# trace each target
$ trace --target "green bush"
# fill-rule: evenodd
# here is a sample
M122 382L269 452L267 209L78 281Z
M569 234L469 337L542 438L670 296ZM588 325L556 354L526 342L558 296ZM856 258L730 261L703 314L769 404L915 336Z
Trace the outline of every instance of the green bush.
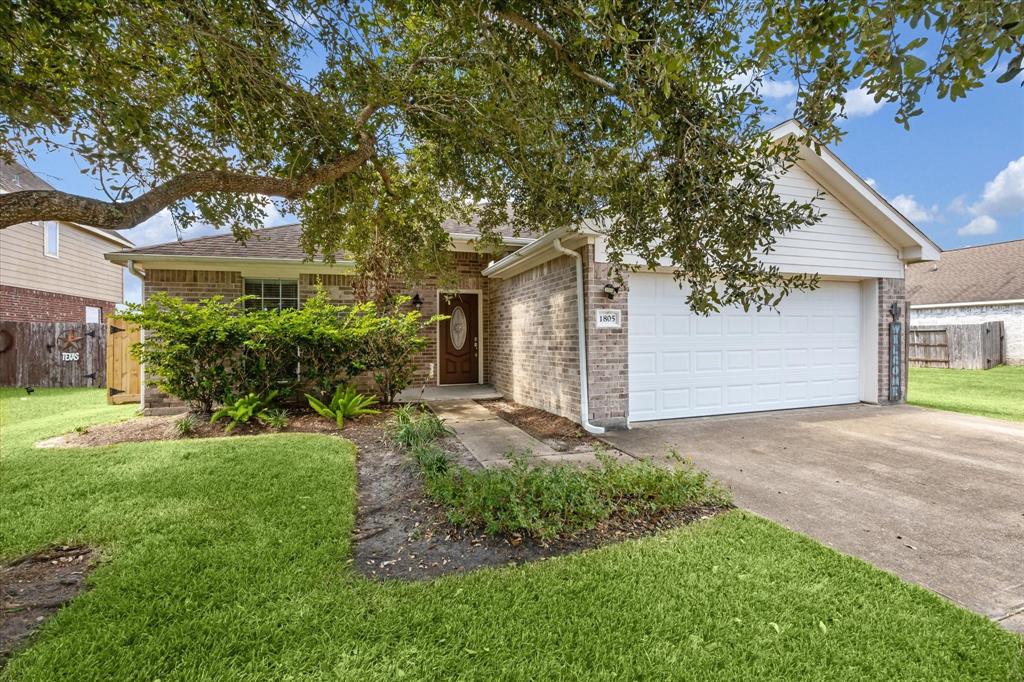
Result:
M706 473L678 461L673 468L660 467L648 462L623 463L605 454L598 453L599 466L582 469L570 465L530 466L524 453L509 453L510 468L472 471L454 462L435 441L448 430L432 413L409 408L396 411L391 435L405 447L422 469L428 493L444 505L450 521L457 526L479 529L491 535L521 534L543 539L595 528L598 523L613 517L646 516L702 505L718 506L730 502L727 492L709 481Z
M196 434L198 430L199 422L195 415L189 413L178 419L174 423L174 429L179 437L184 438L188 438Z
M343 429L345 419L372 414L378 414L379 410L371 409L371 406L377 403L377 399L357 392L354 386L337 386L329 404L325 404L313 396L306 394L309 405L320 415L335 421L339 430Z
M233 429L242 424L248 424L254 419L264 422L271 417L266 414L270 405L277 395L276 390L265 397L252 393L246 395L226 404L212 414L210 424L215 423L225 418L229 420L225 430L229 434Z
M372 303L344 306L331 303L323 289L297 309L271 310L245 310L246 296L227 303L219 296L191 304L161 292L150 295L145 303L130 306L124 317L146 329L145 340L134 348L135 355L147 366L147 375L160 390L184 400L196 412L206 414L235 396L251 394L263 395L275 390L288 397L299 387L306 387L325 399L333 388L367 372L378 382L384 402L392 402L396 393L407 386L412 374L412 357L428 343L422 329L439 318L424 320L418 311L400 312L398 308L408 299L398 298L394 308L379 309Z

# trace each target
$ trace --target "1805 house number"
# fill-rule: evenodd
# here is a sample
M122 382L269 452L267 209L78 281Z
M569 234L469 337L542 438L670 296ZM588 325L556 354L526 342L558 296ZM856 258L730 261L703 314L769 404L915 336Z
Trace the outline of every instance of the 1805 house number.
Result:
M596 312L596 328L621 328L620 314L620 310L606 309L598 309Z

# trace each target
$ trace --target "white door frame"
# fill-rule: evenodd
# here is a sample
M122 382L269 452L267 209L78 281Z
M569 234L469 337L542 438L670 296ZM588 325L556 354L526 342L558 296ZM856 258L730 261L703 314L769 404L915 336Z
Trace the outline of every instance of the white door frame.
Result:
M436 341L435 362L436 371L435 376L435 386L484 385L484 324L483 293L482 289L469 289L443 290L437 289L435 299L435 309L440 315L440 301L442 296L446 294L477 294L478 307L477 313L478 335L478 381L474 384L440 384L441 343L440 320L435 325L435 337Z

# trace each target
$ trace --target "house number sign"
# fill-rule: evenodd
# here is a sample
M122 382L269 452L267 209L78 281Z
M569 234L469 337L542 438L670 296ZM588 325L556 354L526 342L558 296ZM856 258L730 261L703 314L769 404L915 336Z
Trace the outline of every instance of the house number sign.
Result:
M596 328L621 328L621 324L620 311L612 309L596 309Z

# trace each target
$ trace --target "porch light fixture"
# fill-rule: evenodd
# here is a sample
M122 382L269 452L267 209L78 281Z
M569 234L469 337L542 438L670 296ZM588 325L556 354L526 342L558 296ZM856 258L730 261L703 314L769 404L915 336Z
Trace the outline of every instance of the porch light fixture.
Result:
M613 282L609 282L604 285L603 290L606 295L608 299L613 299L620 289L620 285Z
M418 311L422 308L423 303L422 299L418 293L414 293L413 298L412 296L411 302L412 306Z

